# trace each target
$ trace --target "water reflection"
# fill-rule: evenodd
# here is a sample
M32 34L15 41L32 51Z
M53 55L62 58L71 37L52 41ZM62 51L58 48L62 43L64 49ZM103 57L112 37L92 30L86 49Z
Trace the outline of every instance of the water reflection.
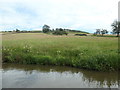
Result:
M117 88L118 86L118 73L116 72L99 72L83 70L78 69L74 68L67 67L51 66L32 65L28 65L12 64L3 64L3 87L18 87L23 88L27 87L42 88L46 87L48 88L52 87L53 88L86 88L107 87L112 87ZM10 82L7 80L11 80Z

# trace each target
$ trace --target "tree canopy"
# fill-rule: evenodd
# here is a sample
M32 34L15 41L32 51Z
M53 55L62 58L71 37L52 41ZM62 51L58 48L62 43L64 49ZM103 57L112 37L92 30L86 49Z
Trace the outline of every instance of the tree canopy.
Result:
M67 35L68 33L64 30L66 29L59 28L55 28L57 29L53 31L53 34L56 35L65 35L63 34Z
M109 32L105 29L102 29L101 33L102 35L103 37L103 35L108 33Z
M45 24L42 29L44 33L48 33L50 30L50 26L49 26Z
M112 24L111 23L113 33L117 34L117 36L119 36L120 30L120 21L115 20Z

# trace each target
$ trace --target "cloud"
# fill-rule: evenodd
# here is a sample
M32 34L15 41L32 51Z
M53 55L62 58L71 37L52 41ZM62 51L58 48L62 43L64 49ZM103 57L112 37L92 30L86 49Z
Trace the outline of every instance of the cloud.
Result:
M96 28L105 28L109 30L110 32L111 28L110 25L116 18L117 20L118 13L118 9L117 11L118 5L118 0L68 0L26 0L1 0L0 3L0 17L2 17L0 20L0 30L12 30L17 28L20 29L32 30L37 29L41 29L44 24L47 24L51 26L51 28L58 28L58 27L74 29L87 31L90 32L94 32Z

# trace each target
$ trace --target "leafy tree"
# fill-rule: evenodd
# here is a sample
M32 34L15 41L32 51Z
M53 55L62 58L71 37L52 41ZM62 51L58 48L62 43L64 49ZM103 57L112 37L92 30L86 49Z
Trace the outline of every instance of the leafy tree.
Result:
M96 36L96 32L94 32L93 35Z
M59 28L59 31L63 31L63 29L61 28Z
M96 35L99 34L100 34L101 30L100 32L100 29L96 29L96 33L95 31Z
M20 30L16 29L16 32L20 32Z
M48 33L50 30L50 26L46 25L44 25L42 30L43 30L44 33Z
M63 35L63 34L67 35L68 34L64 29L60 28L56 28L56 30L52 33L55 35Z
M105 29L102 29L101 33L102 35L103 37L103 35L108 33L109 32Z
M115 21L111 24L113 31L112 29L113 33L117 34L117 38L119 36L120 30L120 21Z

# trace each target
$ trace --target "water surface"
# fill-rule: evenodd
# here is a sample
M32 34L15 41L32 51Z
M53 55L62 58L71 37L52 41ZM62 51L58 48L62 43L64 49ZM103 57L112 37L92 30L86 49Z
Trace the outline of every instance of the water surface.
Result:
M69 67L49 66L33 65L29 65L11 64L3 64L2 81L2 87L5 88L109 88L118 88L118 73L116 72L100 72L84 70Z

